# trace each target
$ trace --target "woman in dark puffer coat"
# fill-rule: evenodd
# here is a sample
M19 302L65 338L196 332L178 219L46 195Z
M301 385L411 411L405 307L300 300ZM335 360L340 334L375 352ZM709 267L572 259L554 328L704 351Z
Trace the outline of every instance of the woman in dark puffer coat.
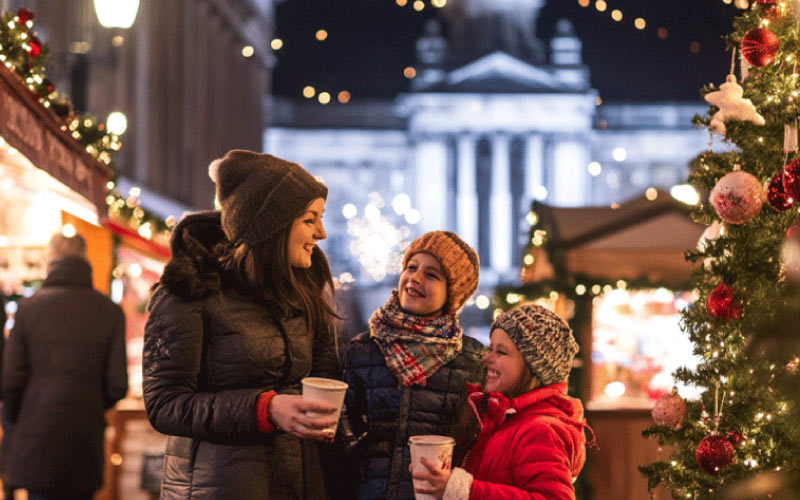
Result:
M348 422L358 441L352 452L361 469L360 499L410 499L414 497L409 469L410 457L407 443L410 436L426 434L450 434L467 382L481 382L484 371L480 358L483 347L479 341L463 335L457 313L477 288L479 268L478 255L453 232L435 231L425 234L413 242L406 253L397 289L384 306L375 312L369 322L370 330L354 338L345 360L345 379L349 386L346 398Z
M169 435L160 499L254 499L325 498L315 439L324 437L320 430L334 421L331 406L304 401L299 395L301 378L309 376L337 377L339 370L331 324L333 313L323 296L332 279L324 253L314 244L327 236L321 221L327 189L298 165L268 155L234 150L210 166L222 210L189 215L175 228L172 239L172 256L152 297L145 335L143 388L147 415L156 430ZM306 416L305 411L322 412L323 416L313 419Z

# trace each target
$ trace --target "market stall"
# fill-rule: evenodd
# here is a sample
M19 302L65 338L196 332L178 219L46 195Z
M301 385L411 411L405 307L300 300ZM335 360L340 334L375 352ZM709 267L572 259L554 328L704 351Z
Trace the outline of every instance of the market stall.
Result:
M541 301L569 320L581 345L581 353L571 377L573 393L580 396L587 409L587 417L597 436L599 450L594 451L585 475L595 498L629 498L632 491L646 495L646 483L635 466L649 461L660 453L656 444L641 437L641 430L652 424L650 410L656 398L672 388L671 373L677 366L693 365L692 345L679 328L680 311L695 299L688 283L693 266L685 260L685 251L695 247L705 228L689 219L689 208L662 191L649 195L609 207L571 208L552 207L536 203L528 217L531 226L531 243L525 256L521 286L501 290L498 296L502 309L523 301ZM681 388L683 395L691 397L690 388Z

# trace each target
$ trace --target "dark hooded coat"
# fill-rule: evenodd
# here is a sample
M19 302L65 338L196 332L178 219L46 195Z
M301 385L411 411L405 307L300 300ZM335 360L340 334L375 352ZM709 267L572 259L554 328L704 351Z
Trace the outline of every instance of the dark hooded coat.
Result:
M50 263L42 288L30 298L20 301L4 354L2 385L4 422L3 467L8 485L36 491L63 491L88 492L99 489L103 484L105 411L112 406L127 393L127 364L125 342L125 317L120 307L92 288L91 267L85 259L65 258Z

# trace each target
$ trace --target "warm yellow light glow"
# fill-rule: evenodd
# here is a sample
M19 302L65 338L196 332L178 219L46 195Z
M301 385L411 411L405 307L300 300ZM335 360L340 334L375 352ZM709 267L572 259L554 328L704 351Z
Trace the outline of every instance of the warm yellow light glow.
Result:
M314 87L312 86L305 86L303 90L303 96L307 98L312 98L316 95L316 91Z
M603 0L597 0L595 4L595 8L600 12L603 12L607 10L607 3Z
M417 0L413 3L413 7L415 11L422 11L425 7L425 3L421 0Z
M407 5L408 0L396 0L396 4L401 7L403 7Z
M485 295L480 295L475 299L475 303L478 308L482 310L487 309L491 303L490 298Z
M533 264L535 260L536 259L532 256L534 255L526 254L523 259L523 263L527 266L529 266Z
M613 20L618 22L622 20L623 18L623 14L619 9L615 9L611 12L611 16Z
M330 94L327 92L321 92L318 97L318 101L322 104L327 104L330 102L331 98Z
M634 26L638 29L643 31L646 27L646 21L642 18L636 18L634 22Z
M351 96L350 92L349 92L345 90L339 92L337 98L340 103L345 104L349 102L351 98Z
M416 77L416 71L414 67L408 67L405 68L403 72L404 76L408 79L412 79Z
M582 7L588 7L590 4L590 0L578 0L578 4Z
M656 189L652 187L651 187L646 190L645 194L646 198L650 201L653 201L657 199L658 195L658 193Z
M61 232L62 235L68 238L70 238L74 237L77 233L76 228L71 224L67 223L62 227Z
M318 41L322 41L326 40L328 36L328 32L325 29L321 29L316 32L315 36Z
M123 113L118 111L114 111L109 114L106 120L106 126L109 132L118 136L123 134L127 129L128 123L126 115Z
M600 163L595 161L592 161L588 166L588 172L589 172L591 176L595 177L600 175L602 171L602 167Z
M272 40L270 45L272 49L276 51L281 49L283 46L283 41L277 38Z
M243 57L248 58L254 55L254 49L251 45L247 45L243 47L241 52Z
M431 3L433 7L438 8L442 8L446 6L447 2L447 0L432 0Z

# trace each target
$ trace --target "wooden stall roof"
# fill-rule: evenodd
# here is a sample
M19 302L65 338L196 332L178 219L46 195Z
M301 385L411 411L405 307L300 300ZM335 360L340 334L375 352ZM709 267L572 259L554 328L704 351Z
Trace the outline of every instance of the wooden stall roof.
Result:
M45 171L62 183L92 202L96 207L101 220L106 216L107 208L105 201L107 182L113 178L112 170L88 154L82 145L61 129L61 124L54 115L44 108L17 75L0 64L0 135L31 162L36 167Z
M547 231L549 241L564 250L566 270L570 273L611 280L624 279L630 280L644 278L654 283L662 283L666 285L678 285L688 283L693 266L684 259L685 250L695 248L705 228L691 220L689 216L690 207L673 199L667 192L659 191L656 200L650 201L644 197L632 199L616 208L608 207L566 208L537 205L536 212L540 219L539 227Z

